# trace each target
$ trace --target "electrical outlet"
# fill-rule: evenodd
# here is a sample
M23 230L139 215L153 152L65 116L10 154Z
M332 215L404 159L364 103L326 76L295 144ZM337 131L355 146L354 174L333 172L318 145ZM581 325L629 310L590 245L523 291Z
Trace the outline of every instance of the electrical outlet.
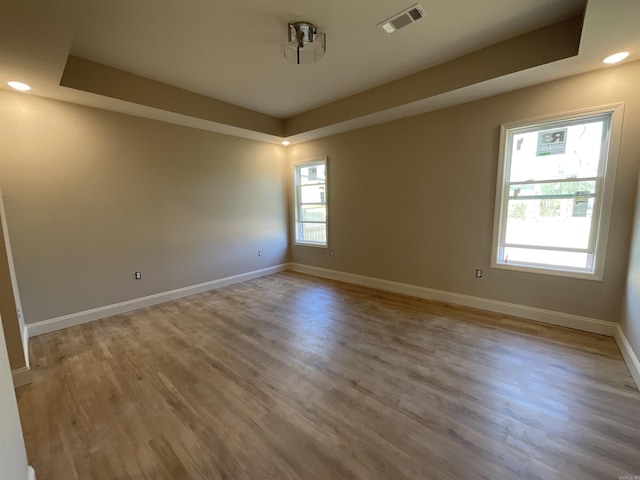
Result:
M262 257L263 253L262 250L258 250L257 255L258 253L258 257Z
M330 250L330 256L333 257L334 255L334 251L332 250Z
M475 277L478 278L482 278L483 276L483 270L481 269L476 269L475 273Z
M134 276L136 280L142 279L141 278L141 273L140 271L136 271Z

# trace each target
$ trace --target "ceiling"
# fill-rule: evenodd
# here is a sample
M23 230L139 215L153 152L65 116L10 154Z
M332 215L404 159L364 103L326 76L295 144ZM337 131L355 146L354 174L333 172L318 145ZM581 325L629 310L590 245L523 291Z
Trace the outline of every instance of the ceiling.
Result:
M285 118L407 75L496 42L583 12L585 0L430 0L423 2L427 17L390 36L375 26L381 21L411 5L416 0L322 0L263 0L223 1L190 0L178 2L170 0L93 0L87 3L72 44L71 54L280 118ZM282 47L287 35L287 22L299 20L310 20L328 35L328 53L318 64L301 66L290 63L283 58Z
M0 81L20 80L33 85L32 94L275 143L286 137L295 142L411 115L603 67L601 58L623 48L632 52L631 61L640 59L640 0L482 0L422 0L427 17L389 36L375 25L412 5L413 0L325 0L321 2L306 0L246 0L242 2L206 0L25 0L4 6L0 24ZM282 55L288 21L311 21L327 34L327 54L316 64L300 66L287 62Z

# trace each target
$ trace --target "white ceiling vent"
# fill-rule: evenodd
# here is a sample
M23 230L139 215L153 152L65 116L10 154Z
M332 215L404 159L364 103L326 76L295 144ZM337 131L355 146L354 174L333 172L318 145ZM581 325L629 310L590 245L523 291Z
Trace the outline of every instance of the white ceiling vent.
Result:
M377 26L387 33L392 33L402 28L423 18L425 15L423 7L418 4L416 4L401 12L378 24Z

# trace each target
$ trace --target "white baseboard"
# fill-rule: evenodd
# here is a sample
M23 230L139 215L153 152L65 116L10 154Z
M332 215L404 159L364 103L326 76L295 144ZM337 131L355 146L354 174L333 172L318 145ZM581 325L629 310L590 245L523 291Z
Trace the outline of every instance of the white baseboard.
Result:
M62 329L108 317L155 305L199 293L211 290L283 271L289 269L289 263L279 265L219 279L195 285L160 293L80 312L75 313L26 325L29 338Z
M523 318L598 334L615 337L618 324L613 322L543 309L461 294L369 277L293 263L290 269L298 272L364 286L439 302L460 305Z
M33 374L29 367L22 367L12 371L12 376L14 388L18 388L29 384L32 382Z
M29 466L28 469L27 476L27 480L36 480L36 476L35 471L33 468L34 467Z
M635 382L640 390L640 361L639 359L625 335L621 327L618 325L616 330L615 337L617 343L633 378L634 378Z

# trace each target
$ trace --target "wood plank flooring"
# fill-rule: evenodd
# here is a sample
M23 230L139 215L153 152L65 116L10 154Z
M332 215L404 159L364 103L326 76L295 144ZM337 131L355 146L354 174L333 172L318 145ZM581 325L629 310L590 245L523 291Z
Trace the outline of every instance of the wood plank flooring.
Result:
M17 391L29 458L40 480L103 479L227 479L231 480L436 479L617 479L625 475L640 475L640 396L613 339L408 297L286 272L31 339L31 363L36 375L32 384Z

